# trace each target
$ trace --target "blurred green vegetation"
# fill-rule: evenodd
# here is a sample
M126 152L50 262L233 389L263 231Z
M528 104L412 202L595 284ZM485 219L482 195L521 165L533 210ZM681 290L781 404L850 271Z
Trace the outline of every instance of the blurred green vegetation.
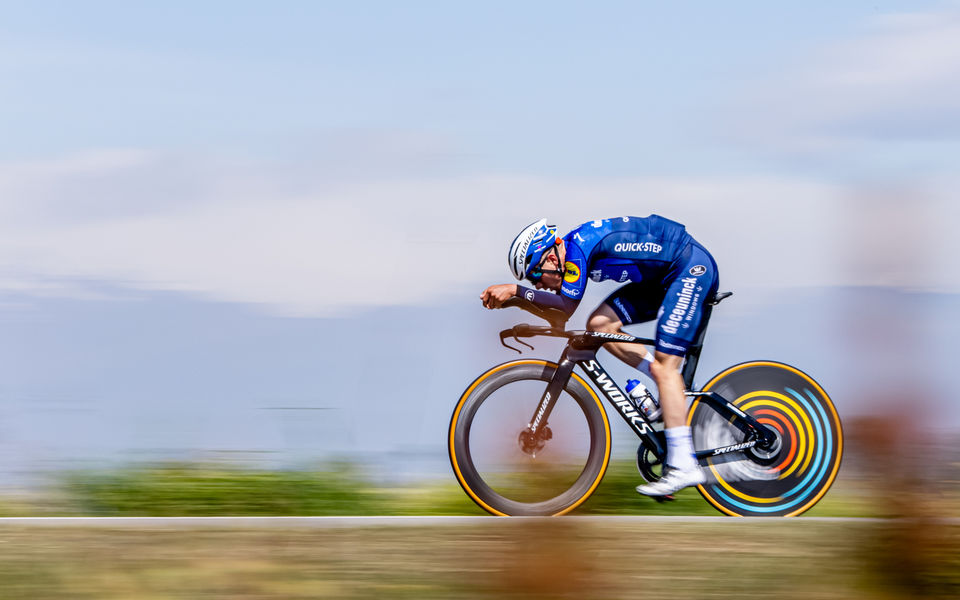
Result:
M597 489L585 503L577 509L577 514L640 514L663 515L708 515L715 516L721 514L702 498L695 488L689 488L674 494L675 500L661 503L641 496L635 491L636 486L643 482L633 461L616 461L611 462L605 475Z
M95 472L86 471L69 473L64 478L61 489L72 512L89 515L198 516L242 515L282 516L303 515L345 515L380 514L387 502L387 491L370 485L356 466L346 463L336 463L315 471L293 470L258 470L249 468L187 463L169 463Z
M360 466L345 461L308 469L272 470L217 463L175 462L133 465L110 470L68 472L60 476L51 488L28 495L0 497L0 516L63 515L119 516L225 516L229 515L272 516L329 515L485 515L469 498L452 477L405 484L383 484ZM720 515L693 488L677 493L675 501L660 504L638 495L633 488L642 481L631 461L613 462L596 492L573 514ZM878 516L872 492L840 480L809 514L820 516Z
M115 470L70 472L62 476L50 498L37 498L33 506L23 502L7 507L0 503L0 512L10 515L19 510L21 514L46 513L105 516L212 516L240 515L257 516L344 515L475 515L486 514L470 500L453 479L405 485L379 485L358 466L347 462L340 462L309 470L267 470L207 463L168 463L132 466Z

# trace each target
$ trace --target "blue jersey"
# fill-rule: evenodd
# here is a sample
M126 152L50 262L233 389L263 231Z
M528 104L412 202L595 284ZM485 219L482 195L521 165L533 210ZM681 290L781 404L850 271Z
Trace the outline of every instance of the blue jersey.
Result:
M684 250L693 240L683 225L657 215L646 217L620 217L589 222L573 230L564 237L566 251L564 268L565 273L560 295L577 301L582 297L588 278L594 281L613 280L619 282L663 282L681 257Z

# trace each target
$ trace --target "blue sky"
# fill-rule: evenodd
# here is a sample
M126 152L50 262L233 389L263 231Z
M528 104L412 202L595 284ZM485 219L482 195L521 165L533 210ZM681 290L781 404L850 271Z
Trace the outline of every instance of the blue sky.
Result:
M591 175L681 172L755 168L766 154L742 145L731 154L725 124L756 88L786 72L799 72L848 38L868 37L884 13L944 7L940 3L872 2L820 3L786 6L762 2L688 3L677 7L660 3L486 3L469 5L434 2L279 3L266 11L260 3L94 3L43 2L3 7L4 131L3 154L10 157L41 156L108 147L230 152L291 159L334 132L418 135L443 147L432 150L466 170Z
M435 452L446 409L469 379L505 355L496 347L495 330L521 317L482 311L475 297L486 284L508 280L504 249L520 226L545 215L565 229L598 217L656 212L683 222L719 259L722 286L736 292L704 370L760 355L794 361L847 393L846 408L862 412L867 403L854 397L865 380L906 388L915 383L876 366L917 346L944 352L959 320L950 302L960 290L960 271L951 256L960 163L960 5L955 2L851 2L836 3L702 2L273 3L0 2L0 349L9 359L0 375L0 406L11 440L2 451L9 469L64 459L139 456L133 450L175 454L252 449L281 459L333 452ZM385 381L398 391L363 399L386 426L368 425L356 395L358 382ZM903 364L929 382L941 377L922 354ZM427 392L403 382L411 360L421 364ZM436 318L450 335L442 352L425 332ZM883 327L901 335L859 346L854 342ZM310 421L321 433L312 437L289 424Z

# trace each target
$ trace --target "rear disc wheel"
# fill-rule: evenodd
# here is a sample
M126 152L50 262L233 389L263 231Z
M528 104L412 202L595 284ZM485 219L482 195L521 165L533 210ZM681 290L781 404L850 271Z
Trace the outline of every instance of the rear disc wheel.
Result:
M775 442L766 448L758 446L742 451L709 458L704 469L708 482L697 487L704 498L721 512L736 516L796 516L811 508L827 491L836 477L842 457L843 441L841 424L833 403L822 387L807 374L786 364L770 361L754 361L730 367L713 378L702 390L716 392L775 433ZM696 398L688 413L695 449L702 450L745 442L745 435L709 406L708 402Z

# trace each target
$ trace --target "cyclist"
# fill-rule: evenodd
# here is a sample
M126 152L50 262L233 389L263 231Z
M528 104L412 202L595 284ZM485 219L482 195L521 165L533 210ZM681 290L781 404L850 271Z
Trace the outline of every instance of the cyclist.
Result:
M717 292L718 270L714 260L707 250L689 235L683 225L657 215L646 217L620 217L584 223L561 238L555 228L542 219L525 227L510 245L508 261L515 278L535 283L536 290L517 284L491 285L480 295L484 306L491 309L500 308L509 297L521 296L541 307L559 308L571 316L580 302L588 279L595 281L615 280L626 284L615 290L589 317L586 327L593 331L620 333L623 326L657 319L656 347L652 356L642 345L608 342L604 347L621 360L652 377L658 387L668 449L661 480L635 488L639 493L650 496L666 496L688 486L704 483L705 479L695 458L689 426L685 425L686 402L684 384L679 369L688 346L692 345L703 325L703 304Z

